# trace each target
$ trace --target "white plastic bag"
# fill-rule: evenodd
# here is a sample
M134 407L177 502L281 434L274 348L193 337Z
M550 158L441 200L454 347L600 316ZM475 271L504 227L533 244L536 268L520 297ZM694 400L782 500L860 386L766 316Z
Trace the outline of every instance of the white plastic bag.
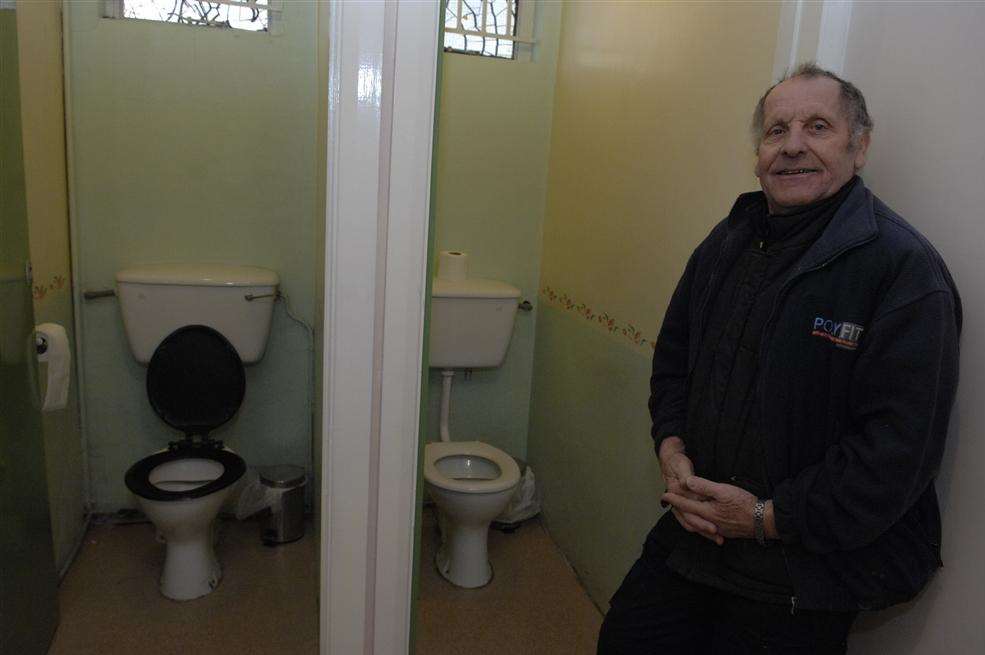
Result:
M531 467L527 466L506 508L495 520L497 523L508 524L518 523L537 515L542 510L538 491L536 487L534 473Z
M281 505L279 501L280 497L287 489L273 488L262 483L257 472L253 468L248 468L242 479L239 495L236 501L235 515L238 520L243 520L269 507L276 512L280 509Z

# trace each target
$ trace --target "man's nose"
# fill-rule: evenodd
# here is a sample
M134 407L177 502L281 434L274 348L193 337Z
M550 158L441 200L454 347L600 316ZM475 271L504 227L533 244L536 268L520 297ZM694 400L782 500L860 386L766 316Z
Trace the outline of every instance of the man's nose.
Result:
M806 149L806 145L803 130L796 126L792 126L787 132L782 147L783 154L789 157L796 157L804 153Z

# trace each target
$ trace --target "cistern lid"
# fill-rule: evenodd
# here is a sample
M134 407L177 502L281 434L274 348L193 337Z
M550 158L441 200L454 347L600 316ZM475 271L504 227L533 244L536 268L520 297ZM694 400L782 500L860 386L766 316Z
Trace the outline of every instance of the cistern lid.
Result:
M147 380L147 391L151 406L164 422L187 435L203 435L230 420L240 407L245 393L245 375L242 362L235 349L221 333L207 326L191 325L177 329L165 338L155 351L148 365Z
M521 293L519 288L502 281L477 278L468 278L461 280L454 280L435 278L432 285L432 297L441 298L469 298L500 299L519 298Z
M212 286L228 287L249 286L278 286L280 276L274 271L262 267L222 264L182 264L164 263L135 266L117 272L116 277L117 282L156 285Z

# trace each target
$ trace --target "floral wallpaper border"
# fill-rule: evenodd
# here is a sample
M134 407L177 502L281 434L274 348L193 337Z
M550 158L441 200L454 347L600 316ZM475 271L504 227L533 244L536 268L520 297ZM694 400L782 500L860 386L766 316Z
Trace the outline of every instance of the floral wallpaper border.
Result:
M567 293L561 292L549 286L544 286L540 294L554 305L571 312L575 313L588 321L596 323L611 334L621 335L637 346L655 350L655 340L644 337L642 331L636 326L631 323L623 323L605 312L597 313L585 303L574 300Z
M65 288L67 283L67 277L57 274L52 276L51 280L48 284L43 283L33 285L32 291L32 295L35 301L41 301L45 299L48 294Z

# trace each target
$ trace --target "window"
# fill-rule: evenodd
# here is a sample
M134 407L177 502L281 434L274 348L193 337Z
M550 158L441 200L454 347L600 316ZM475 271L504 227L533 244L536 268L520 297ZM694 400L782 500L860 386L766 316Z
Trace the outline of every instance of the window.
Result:
M277 12L279 5L278 0L106 0L105 17L149 20L163 22L261 32L270 30L271 15Z
M519 43L530 43L529 39L518 37L518 33L525 30L518 30L518 8L519 0L445 0L445 26L444 51L511 59L515 58L515 45Z

